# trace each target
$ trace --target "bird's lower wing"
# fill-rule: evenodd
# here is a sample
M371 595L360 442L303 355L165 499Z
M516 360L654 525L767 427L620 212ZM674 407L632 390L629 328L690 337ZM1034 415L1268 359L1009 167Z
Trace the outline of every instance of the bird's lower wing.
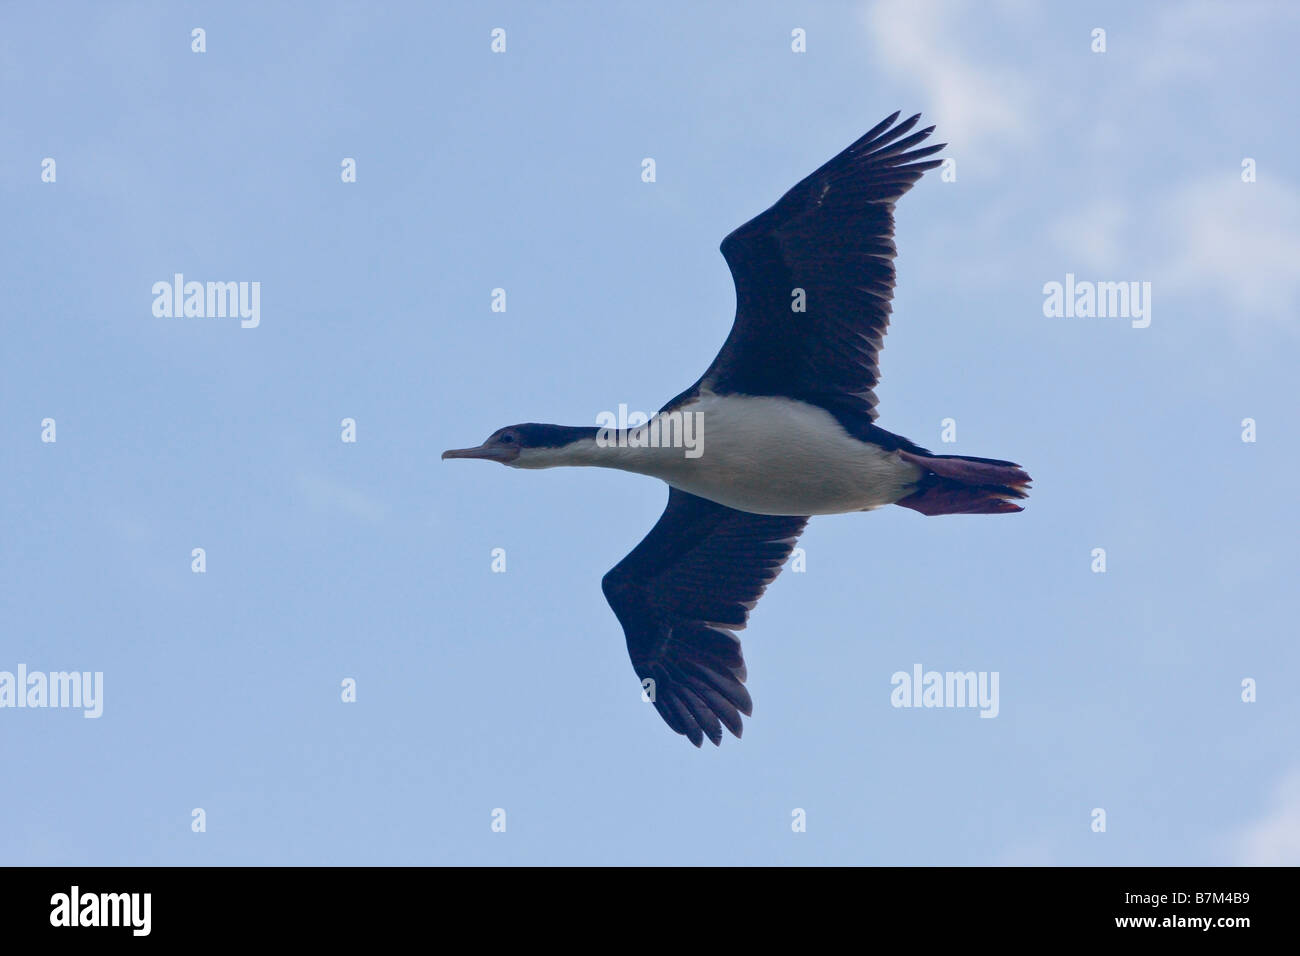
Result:
M603 578L601 587L624 629L629 653L646 695L669 726L699 747L706 735L715 745L721 742L723 725L738 738L742 732L741 714L748 716L753 705L744 684L746 673L740 642L734 631L745 628L750 610L780 571L807 522L808 517L759 515L738 511L672 488L662 517L635 549Z

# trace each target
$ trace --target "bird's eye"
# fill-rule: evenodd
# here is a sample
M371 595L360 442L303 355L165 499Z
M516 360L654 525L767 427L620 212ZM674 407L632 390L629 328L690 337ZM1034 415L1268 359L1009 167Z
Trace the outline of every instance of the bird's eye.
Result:
M502 443L513 443L515 440L512 434L507 433L501 436L499 440Z

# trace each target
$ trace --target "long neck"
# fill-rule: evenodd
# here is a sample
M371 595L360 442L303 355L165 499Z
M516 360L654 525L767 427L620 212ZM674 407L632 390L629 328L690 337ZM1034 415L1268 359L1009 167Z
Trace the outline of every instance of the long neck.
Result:
M604 428L572 428L575 438L560 446L526 449L517 463L518 467L543 468L566 466L604 467L661 477L665 477L681 468L684 460L697 457L702 446L702 436L690 431L673 430L664 423L653 420L647 425L628 429Z

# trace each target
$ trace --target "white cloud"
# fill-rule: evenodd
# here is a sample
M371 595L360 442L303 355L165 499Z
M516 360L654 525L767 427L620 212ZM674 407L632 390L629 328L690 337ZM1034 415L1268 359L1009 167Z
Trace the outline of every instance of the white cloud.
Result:
M1235 839L1234 855L1238 864L1256 866L1300 866L1300 770L1295 770L1285 777L1274 792L1272 806L1264 816L1244 829Z
M1276 171L1261 170L1258 183L1242 183L1234 169L1221 176L1187 183L1166 197L1155 214L1166 227L1167 256L1154 279L1173 296L1196 294L1197 290L1211 290L1233 310L1236 319L1261 316L1292 322L1300 297L1300 275L1295 265L1300 262L1300 194L1292 185L1276 177Z
M974 7L963 0L883 0L867 8L866 20L878 60L886 71L904 80L914 80L924 88L930 102L926 121L938 123L945 139L966 150L978 141L988 139L1018 142L1027 137L1026 102L1029 85L1020 74L1005 67L1005 61L976 63L963 54L961 22L974 16L989 16L989 6Z
M1216 77L1240 67L1241 47L1221 39L1297 19L1269 4L1243 3L1240 9L1207 2L1188 5L1188 16L1157 13L1128 25L1125 36L1138 47L1081 80L1048 68L1042 44L1024 43L1022 60L1001 56L987 44L990 26L1015 38L1033 26L1035 10L1010 3L973 4L965 0L882 0L864 9L873 55L884 72L925 92L927 122L936 121L955 158L987 172L1010 163L1033 168L1029 189L1042 189L1056 169L1059 199L1077 205L1055 214L1041 231L1009 233L995 218L983 234L998 239L986 246L999 252L988 269L1005 268L1009 249L1047 237L1060 251L1064 270L1097 280L1152 281L1153 297L1203 319L1208 315L1232 332L1254 334L1260 320L1293 323L1300 299L1300 189L1285 177L1277 154L1261 153L1256 183L1241 182L1240 157L1212 155L1213 166L1156 185L1140 184L1142 170L1127 167L1136 136L1160 134L1127 121L1134 83L1165 87L1157 99L1195 88L1204 68L1195 58L1212 58ZM987 181L1006 192L992 206L1005 212L1018 210L1026 195L1019 176L1004 175ZM1061 116L1087 117L1069 149L1060 148ZM1098 180L1087 171L1114 164L1115 175ZM1073 39L1086 50L1086 31ZM1084 205L1077 202L1083 190L1093 195Z
M1047 231L1064 256L1068 268L1096 273L1088 278L1119 280L1150 279L1160 300L1186 303L1207 300L1225 311L1225 321L1239 324L1260 318L1291 322L1300 304L1300 218L1300 191L1270 170L1254 183L1241 183L1237 168L1212 176L1186 180L1157 195L1124 202L1112 199L1097 201L1063 214L1050 225Z
M1128 205L1117 200L1110 199L1091 203L1087 206L1066 214L1050 226L1049 232L1054 242L1070 256L1068 267L1077 271L1092 270L1114 272L1124 263L1124 238L1127 233L1131 213Z

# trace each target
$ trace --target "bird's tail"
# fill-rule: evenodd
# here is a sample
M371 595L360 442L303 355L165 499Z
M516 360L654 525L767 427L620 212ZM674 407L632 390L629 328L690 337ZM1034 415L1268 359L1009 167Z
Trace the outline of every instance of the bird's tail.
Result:
M1019 512L1024 507L1013 502L1026 498L1031 478L1019 465L1008 461L958 456L940 456L916 454L900 450L899 456L926 471L915 492L895 503L929 516L949 514L989 514Z

